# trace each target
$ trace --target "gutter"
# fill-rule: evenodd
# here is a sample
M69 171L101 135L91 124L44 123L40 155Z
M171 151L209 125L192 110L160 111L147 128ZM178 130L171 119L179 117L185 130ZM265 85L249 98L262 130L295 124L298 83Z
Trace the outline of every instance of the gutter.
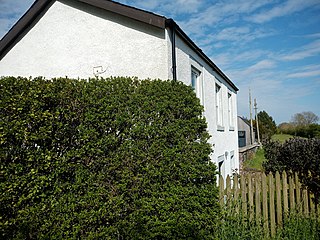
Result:
M206 56L200 48L191 40L181 28L177 25L173 19L166 19L166 27L168 27L173 31L174 28L174 35L178 34L184 42L200 56L206 63L232 87L235 91L239 90L231 80L214 64L210 58ZM176 46L174 41L172 45ZM175 62L177 60L173 59L174 63Z
M172 68L173 80L176 81L177 81L177 72L176 55L176 25L173 19L166 19L165 25L171 30L171 43L172 47L171 52L172 50Z

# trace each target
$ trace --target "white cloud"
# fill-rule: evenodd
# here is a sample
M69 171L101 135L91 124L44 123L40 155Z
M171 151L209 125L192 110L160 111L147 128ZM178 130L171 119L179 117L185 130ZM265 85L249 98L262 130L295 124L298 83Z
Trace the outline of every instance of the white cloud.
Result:
M309 77L320 76L320 70L317 70L313 71L309 71L299 72L293 73L288 75L289 78L302 78Z
M256 23L264 23L272 20L275 18L280 17L301 11L309 7L316 5L320 5L320 1L318 0L287 0L287 1L281 4L276 6L269 10L265 11L265 10L261 11L261 13L256 14L250 17L247 19Z
M299 60L318 55L320 52L320 39L318 40L316 40L306 45L299 47L299 49L287 54L281 56L281 59L284 60L292 61L295 60Z
M212 27L216 24L230 24L238 22L240 16L252 13L254 11L268 4L270 1L266 0L262 0L258 1L254 0L232 0L220 2L210 5L205 9L197 14L191 16L188 20L181 22L181 25L191 33L197 34L201 33L208 27Z
M170 0L164 0L160 1L152 0L122 0L121 2L128 5L135 6L142 9L166 15L167 17L171 17L176 15L178 14L193 13L198 12L198 11L205 3L205 1L199 0L178 0L174 1Z
M316 64L312 65L310 65L301 67L297 69L296 70L296 71L287 75L288 78L303 78L318 77L320 78L320 65Z
M243 74L248 75L259 72L261 72L261 70L271 69L275 67L276 65L277 64L273 61L269 60L262 60L244 70L243 73Z

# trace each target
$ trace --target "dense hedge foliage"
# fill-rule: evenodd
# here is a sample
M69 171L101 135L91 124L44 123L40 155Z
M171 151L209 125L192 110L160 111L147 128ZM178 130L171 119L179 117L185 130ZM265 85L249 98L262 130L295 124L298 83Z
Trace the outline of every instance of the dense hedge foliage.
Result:
M275 142L271 141L265 144L264 145L265 156L267 161L262 164L268 174L270 171L274 173L277 171L281 172L284 170L290 172L297 172L301 182L312 192L313 192L317 201L320 201L320 139L312 139L292 138L283 143Z
M204 239L211 238L215 231L220 210L217 202L216 171L215 165L208 160L212 148L207 142L209 136L206 130L206 122L202 115L203 109L191 88L179 82L154 80L140 81L128 78L94 79L84 80L58 79L46 80L41 78L31 79L6 77L0 79L0 204L1 213L0 224L1 238L26 239L67 239L72 238L131 239Z

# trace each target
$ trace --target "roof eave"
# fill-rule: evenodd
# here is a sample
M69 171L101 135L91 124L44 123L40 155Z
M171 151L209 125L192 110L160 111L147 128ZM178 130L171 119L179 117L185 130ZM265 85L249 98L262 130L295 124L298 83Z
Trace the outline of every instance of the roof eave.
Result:
M179 26L173 19L167 19L166 22L166 26L170 28L174 25L176 31L179 35L184 41L190 47L216 72L230 85L230 87L237 91L239 90L231 80L220 70L218 66L214 64L212 60L204 54L202 50L195 44Z
M47 9L48 9L49 5L55 1L56 0L37 0L29 9L18 21L1 40L0 43L0 60L4 57L17 42L17 41L21 36L30 26L41 13Z

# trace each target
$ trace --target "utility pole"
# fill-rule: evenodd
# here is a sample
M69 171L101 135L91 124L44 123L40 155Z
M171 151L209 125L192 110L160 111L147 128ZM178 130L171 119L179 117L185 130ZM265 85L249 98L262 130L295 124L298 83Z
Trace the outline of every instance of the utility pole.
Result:
M250 131L251 145L252 145L254 140L253 129L252 113L252 101L251 94L251 90L249 87L249 99L250 115Z
M255 98L254 100L254 104L255 114L256 126L257 130L258 144L261 145L260 140L259 128L259 124L257 112L258 107L257 109L257 103Z

